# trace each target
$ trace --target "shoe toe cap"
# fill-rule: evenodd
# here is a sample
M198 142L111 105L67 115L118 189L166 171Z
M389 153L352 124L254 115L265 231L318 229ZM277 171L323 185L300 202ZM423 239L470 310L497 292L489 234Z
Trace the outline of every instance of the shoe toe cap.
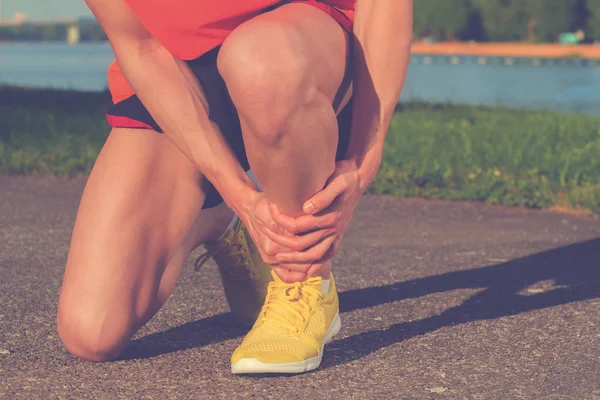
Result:
M239 349L233 353L231 360L231 365L235 364L241 360L246 359L255 359L263 363L273 364L290 363L300 362L304 360L300 355L284 352L268 351L260 350L250 351L246 351Z

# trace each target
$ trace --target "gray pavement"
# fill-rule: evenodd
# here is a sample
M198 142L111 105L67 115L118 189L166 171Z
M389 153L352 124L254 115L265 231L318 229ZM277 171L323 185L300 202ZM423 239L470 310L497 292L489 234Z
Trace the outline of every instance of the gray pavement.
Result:
M106 399L303 398L366 399L600 399L600 222L589 217L470 204L384 197L364 197L335 263L341 303L342 331L327 348L321 368L314 372L292 377L236 377L229 373L229 356L241 340L245 331L231 323L214 263L194 274L190 260L171 299L153 320L137 334L121 361L97 364L77 360L64 351L56 335L54 321L56 302L75 212L84 181L48 178L0 176L0 399L40 399L57 398Z

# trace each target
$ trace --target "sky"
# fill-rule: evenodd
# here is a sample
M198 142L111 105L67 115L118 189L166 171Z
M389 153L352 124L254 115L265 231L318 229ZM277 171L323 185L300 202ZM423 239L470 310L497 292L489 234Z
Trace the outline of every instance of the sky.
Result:
M84 0L0 0L2 4L2 18L11 18L15 12L21 11L26 12L29 18L34 19L49 19L61 17L71 17L90 16L92 15L87 6Z

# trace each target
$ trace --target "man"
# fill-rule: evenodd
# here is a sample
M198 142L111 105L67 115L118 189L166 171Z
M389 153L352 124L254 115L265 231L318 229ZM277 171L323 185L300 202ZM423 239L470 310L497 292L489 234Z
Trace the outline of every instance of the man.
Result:
M330 265L360 196L374 177L380 164L385 134L401 89L409 59L412 24L412 0L111 0L87 0L113 46L117 62L109 69L109 83L115 104L107 115L112 130L88 180L77 217L59 301L58 332L67 349L82 359L102 361L116 358L135 332L157 312L172 290L188 253L202 243L210 250L196 265L213 255L219 265L231 311L242 322L255 324L231 359L233 373L302 372L319 366L325 344L339 331L338 300ZM251 168L263 191L259 191L245 172Z

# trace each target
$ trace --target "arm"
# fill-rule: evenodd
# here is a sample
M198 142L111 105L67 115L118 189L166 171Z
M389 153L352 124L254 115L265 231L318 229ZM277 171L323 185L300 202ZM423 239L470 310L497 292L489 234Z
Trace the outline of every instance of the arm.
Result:
M175 59L145 28L125 3L121 0L86 0L89 6L106 32L120 66L130 84L144 105L166 134L175 144L215 186L228 205L239 213L243 197L250 196L255 190L254 185L240 165L227 144L208 118L207 106L204 102L201 89L185 62Z
M360 188L363 192L376 176L381 162L385 137L403 85L410 57L413 21L413 0L357 0L357 5L354 29L355 36L354 47L354 97L352 130L349 148L346 159L356 164Z

